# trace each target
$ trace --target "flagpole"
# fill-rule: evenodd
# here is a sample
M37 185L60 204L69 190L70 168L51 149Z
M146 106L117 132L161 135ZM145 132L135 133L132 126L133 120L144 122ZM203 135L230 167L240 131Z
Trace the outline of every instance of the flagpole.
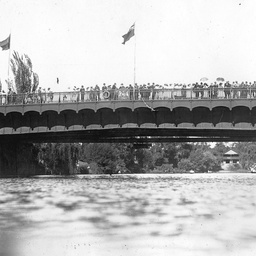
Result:
M11 45L11 30L10 32L9 39L10 37L9 41L10 47L9 46L9 51L8 66L8 87L9 87L10 82L9 77L9 73L10 63L10 59ZM6 88L8 89L10 88L8 88Z
M135 93L136 87L135 89L136 79L136 37L135 26L135 22L134 25L134 41L135 39L134 46L134 79L133 94L133 100L135 100Z
M134 86L135 88L136 78L136 33L134 33L135 35L134 40L135 38L134 49ZM134 24L134 32L135 30L135 22Z

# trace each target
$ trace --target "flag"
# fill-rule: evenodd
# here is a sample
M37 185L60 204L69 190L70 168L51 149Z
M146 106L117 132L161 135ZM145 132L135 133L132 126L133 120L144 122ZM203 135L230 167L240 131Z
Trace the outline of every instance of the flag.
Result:
M10 36L6 39L0 42L0 47L2 47L2 50L9 50L10 48L11 35L8 35Z
M125 44L129 39L135 35L135 31L134 33L135 28L135 24L133 24L130 28L127 34L126 34L122 36L124 40L125 41L121 44Z

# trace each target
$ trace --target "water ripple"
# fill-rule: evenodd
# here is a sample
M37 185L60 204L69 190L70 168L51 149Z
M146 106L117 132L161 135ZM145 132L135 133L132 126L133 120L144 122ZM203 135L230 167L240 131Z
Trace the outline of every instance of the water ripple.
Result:
M256 184L256 176L249 174L235 174L149 175L85 175L69 177L52 176L23 179L0 179L0 255L9 250L18 250L14 255L22 256L29 255L92 255L209 255L256 255L255 241L256 237L256 230L253 225L256 221L256 196L254 192ZM13 249L10 245L11 240L17 242Z

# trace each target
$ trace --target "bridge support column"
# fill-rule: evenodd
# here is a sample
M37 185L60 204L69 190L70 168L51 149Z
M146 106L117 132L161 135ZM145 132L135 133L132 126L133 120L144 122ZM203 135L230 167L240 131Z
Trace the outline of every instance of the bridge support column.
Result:
M0 177L13 176L26 176L35 175L36 173L39 169L40 168L37 163L33 148L33 145L28 143L23 143L13 142L11 141L7 143L0 143Z

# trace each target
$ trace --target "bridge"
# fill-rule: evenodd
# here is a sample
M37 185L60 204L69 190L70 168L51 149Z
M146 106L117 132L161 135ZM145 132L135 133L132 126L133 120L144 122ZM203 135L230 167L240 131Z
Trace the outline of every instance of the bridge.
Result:
M168 90L150 90L130 91L126 89L111 91L89 91L82 94L78 92L63 92L43 94L0 95L0 175L23 175L32 174L37 167L33 165L33 151L30 143L55 142L89 142L132 143L138 147L155 142L179 142L184 141L188 142L205 141L256 141L256 98L253 91L248 89L230 89L230 94L226 95L222 90L217 94L212 94L209 88L198 92L191 89L181 90L176 89Z
M26 94L2 97L0 103L0 142L12 140L23 142L129 142L133 143L156 142L201 141L238 141L255 140L256 122L256 98L248 87L245 97L241 97L241 89L230 89L229 97L225 97L224 91L219 91L218 97L214 97L208 89L200 89L200 94L191 89L156 90L155 92L151 90L139 91L136 98L135 91L123 90L116 90L111 98L109 92L96 91L88 91L83 95L79 92L56 92L51 95L43 94Z

